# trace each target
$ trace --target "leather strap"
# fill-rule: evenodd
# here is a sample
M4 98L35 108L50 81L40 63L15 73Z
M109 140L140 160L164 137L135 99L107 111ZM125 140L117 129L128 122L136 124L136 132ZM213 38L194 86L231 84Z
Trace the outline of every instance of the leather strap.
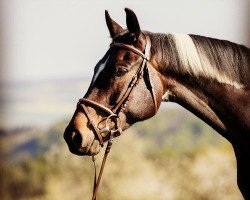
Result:
M79 104L86 104L84 103L91 105L95 107L97 107L103 111L110 115L116 115L113 111L106 107L101 104L98 103L89 99L83 98L79 99L78 105Z
M150 53L151 43L148 35L144 35L146 39L146 45L144 53L134 47L130 45L114 42L110 46L111 48L116 47L120 48L124 48L140 56L143 60L141 64L137 70L123 96L114 107L110 109L94 101L85 98L79 99L78 105L82 107L90 123L94 130L96 135L98 138L101 145L103 145L103 138L98 128L92 120L89 112L85 104L95 107L108 114L119 118L118 115L121 111L122 106L125 104L132 91L138 83L141 78L143 77L143 73L145 73L148 84L149 89L152 96L153 101L155 109L156 114L158 107L155 95L150 79L150 75L148 70L147 62L150 58ZM96 196L103 172L107 157L110 151L113 141L115 131L110 131L108 143L105 152L102 162L101 168L97 179L95 158L93 156L93 160L95 169L94 188L93 193L92 200L96 200ZM119 129L117 126L117 118L116 120L116 127L118 131Z
M130 45L119 43L114 42L109 46L113 47L117 47L124 48L142 57L143 59L142 63L141 64L133 77L126 91L123 96L116 105L112 109L117 115L123 104L124 104L131 93L136 84L137 84L142 77L143 72L144 68L147 68L147 61L149 61L150 57L150 53L151 43L149 37L150 36L145 35L146 42L146 46L144 52L146 53L144 53L140 51L134 47ZM150 91L152 96L155 109L155 113L156 113L158 108L157 105L155 96L154 92L151 91L152 87L152 85L150 88ZM149 79L150 85L152 84L151 83Z
M96 126L92 119L90 117L90 113L88 111L87 107L83 104L79 104L83 109L88 119L89 123L93 128L94 129L97 136L99 140L101 146L102 144L103 146L103 139L98 128Z
M106 147L104 156L102 162L100 170L98 175L98 179L96 181L96 169L95 158L93 158L93 159L95 170L94 184L92 200L96 200L96 197L99 186L101 179L104 169L107 158L108 155L112 146L113 142L113 132L111 132L110 137L108 141L108 143Z
M155 114L157 113L158 109L158 105L154 90L154 89L151 83L150 75L149 70L151 68L146 67L144 68L146 79L145 81L147 85L147 81L148 83L149 91L150 91L153 101L155 110Z
M142 58L147 60L148 61L149 61L149 57L147 57L147 55L143 53L134 47L133 46L121 43L120 43L115 42L111 44L110 47L117 47L126 49L133 52L138 55L142 57Z

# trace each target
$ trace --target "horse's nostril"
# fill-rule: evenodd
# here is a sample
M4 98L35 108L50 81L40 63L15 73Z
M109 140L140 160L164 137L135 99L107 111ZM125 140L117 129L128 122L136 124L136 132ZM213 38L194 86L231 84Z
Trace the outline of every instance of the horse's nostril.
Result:
M82 145L83 139L80 133L76 132L73 132L72 136L72 140L75 147L80 148Z

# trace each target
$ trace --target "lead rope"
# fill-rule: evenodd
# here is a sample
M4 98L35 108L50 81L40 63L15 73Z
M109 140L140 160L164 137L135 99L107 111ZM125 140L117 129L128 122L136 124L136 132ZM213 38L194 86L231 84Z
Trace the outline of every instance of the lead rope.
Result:
M98 189L101 179L104 169L107 157L109 153L113 143L113 139L114 133L115 132L111 131L110 137L109 139L105 150L105 154L103 158L100 170L98 177L98 178L96 181L97 175L96 164L95 159L96 161L95 156L92 156L92 160L94 164L95 171L94 174L95 172L94 179L94 184L92 200L96 200L96 197Z
M96 158L93 154L92 159L94 167L94 179L93 190L93 194L94 194L96 186L97 172L96 161L95 163L96 159Z

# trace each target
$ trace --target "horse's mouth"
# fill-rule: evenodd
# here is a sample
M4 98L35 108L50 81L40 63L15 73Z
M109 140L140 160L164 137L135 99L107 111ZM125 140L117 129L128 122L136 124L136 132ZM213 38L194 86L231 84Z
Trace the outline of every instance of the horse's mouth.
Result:
M89 145L85 147L80 146L76 147L75 145L69 144L68 145L70 152L76 155L81 156L93 156L98 154L100 150L100 144L98 140L94 139L92 143Z
M100 151L100 142L97 140L95 138L90 147L87 155L94 156L92 155L97 155Z

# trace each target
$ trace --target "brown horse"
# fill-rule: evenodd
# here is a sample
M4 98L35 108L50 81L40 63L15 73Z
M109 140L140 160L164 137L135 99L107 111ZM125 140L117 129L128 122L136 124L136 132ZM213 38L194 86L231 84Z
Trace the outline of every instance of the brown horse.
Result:
M106 21L112 40L110 48L96 66L91 84L84 98L80 99L75 112L64 134L65 139L71 152L78 155L97 155L101 145L111 137L120 135L120 133L135 123L149 118L155 115L162 101L176 102L196 115L227 139L234 148L237 161L237 169L238 185L245 199L250 199L250 83L250 49L244 46L225 41L196 35L166 34L153 33L141 30L136 16L134 12L126 8L127 29L123 29L120 25L111 19L107 11L105 13Z

